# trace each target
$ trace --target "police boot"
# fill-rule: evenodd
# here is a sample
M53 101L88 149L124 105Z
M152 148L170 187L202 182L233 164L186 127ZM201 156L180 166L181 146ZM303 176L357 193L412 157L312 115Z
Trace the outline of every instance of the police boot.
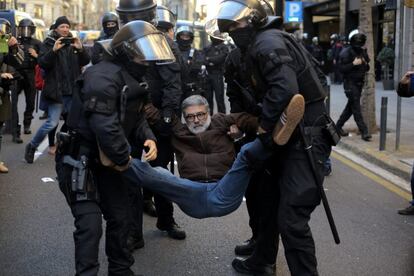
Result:
M13 142L19 144L23 143L23 141L20 136L21 134L21 125L18 125L13 131L12 140Z
M26 126L24 126L24 132L22 133L27 134L31 134L32 133L30 127L30 125Z
M276 268L274 264L259 264L255 263L248 258L246 259L239 258L235 258L232 262L232 267L238 272L242 274L254 275L261 276L271 276L275 275Z
M276 124L275 128L273 132L273 140L276 144L281 146L286 144L289 140L292 134L302 119L304 114L305 108L305 103L304 98L301 94L297 94L292 97L290 102L280 117L279 121Z
M368 133L363 133L362 135L361 133L361 137L364 141L368 141L368 142L372 140L372 136Z

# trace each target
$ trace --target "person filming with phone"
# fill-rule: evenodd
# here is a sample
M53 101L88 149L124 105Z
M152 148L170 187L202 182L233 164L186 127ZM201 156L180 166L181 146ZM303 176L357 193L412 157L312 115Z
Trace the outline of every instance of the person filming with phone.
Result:
M30 142L26 145L24 158L29 163L33 163L36 149L51 130L57 126L61 115L66 113L70 104L75 81L81 73L81 68L89 63L90 59L79 38L73 37L70 31L71 23L65 15L57 18L53 26L53 30L41 45L38 60L39 65L45 72L45 81L44 88L41 95L42 99L47 105L47 111L48 115L47 119L44 123L38 130Z

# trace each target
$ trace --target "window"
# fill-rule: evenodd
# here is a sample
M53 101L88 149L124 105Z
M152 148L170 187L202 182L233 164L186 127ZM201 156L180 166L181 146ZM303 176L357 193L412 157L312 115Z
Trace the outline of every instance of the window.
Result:
M34 5L34 16L35 18L39 18L42 19L43 17L43 5Z
M17 6L17 10L20 11L25 12L26 10L26 4L20 4L20 2Z

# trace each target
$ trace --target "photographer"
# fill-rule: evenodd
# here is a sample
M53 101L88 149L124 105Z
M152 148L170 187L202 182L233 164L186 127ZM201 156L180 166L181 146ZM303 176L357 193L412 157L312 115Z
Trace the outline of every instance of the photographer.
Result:
M400 81L397 90L398 95L401 97L413 97L414 95L414 71L408 71L403 77ZM413 167L413 171L411 175L411 183L412 201L410 201L410 205L407 208L399 210L398 213L401 215L414 215L414 165Z
M38 63L45 72L45 83L41 97L47 104L48 117L44 124L38 130L32 139L27 145L25 149L25 160L29 163L33 163L36 149L47 135L52 130L57 126L61 115L67 111L71 101L73 87L76 79L81 73L81 67L89 63L89 55L84 49L82 44L79 38L74 38L70 32L70 23L67 17L63 16L56 19L53 28L54 29L41 45L38 59Z
M36 27L32 20L28 19L23 19L19 22L18 29L18 35L19 48L23 50L24 54L24 62L17 68L18 75L16 78L16 84L15 89L12 89L12 125L13 141L16 143L21 143L24 141L20 138L21 128L19 123L18 104L19 95L23 89L24 90L26 105L23 122L24 130L24 134L31 134L30 126L35 105L36 90L35 87L35 67L37 64L37 59L41 43L40 41L32 37L35 32Z

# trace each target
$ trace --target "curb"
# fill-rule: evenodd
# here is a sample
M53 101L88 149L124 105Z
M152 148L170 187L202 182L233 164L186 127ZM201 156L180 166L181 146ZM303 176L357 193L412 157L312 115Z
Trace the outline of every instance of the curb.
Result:
M341 141L338 146L339 148L350 151L369 162L370 162L387 171L391 173L400 177L408 182L412 181L411 180L411 168L407 165L404 164L399 161L388 158L387 155L380 153L371 153L365 150L363 150L347 142ZM382 159L388 159L388 161L385 161Z

